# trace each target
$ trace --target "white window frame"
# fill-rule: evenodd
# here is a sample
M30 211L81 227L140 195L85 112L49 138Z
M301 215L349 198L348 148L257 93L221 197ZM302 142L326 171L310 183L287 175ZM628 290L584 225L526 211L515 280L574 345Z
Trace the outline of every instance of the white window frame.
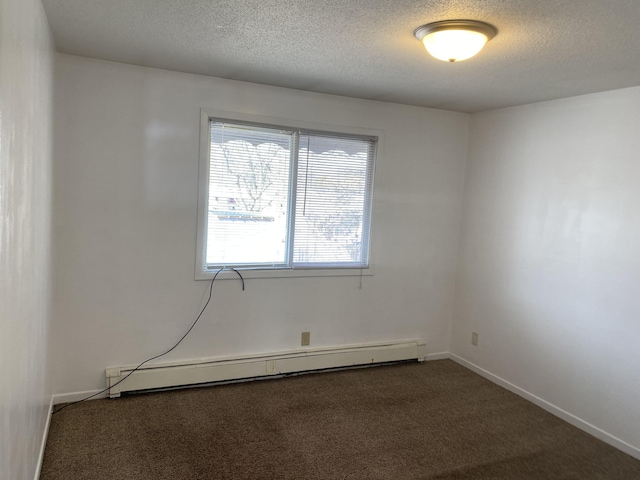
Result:
M377 143L373 159L372 188L374 181L376 164L382 150L382 142L383 134L381 130L323 124L287 119L224 111L201 108L198 186L198 207L195 276L195 280L210 280L219 270L209 268L206 259L206 246L210 153L210 119L224 119L230 122L241 122L276 126L294 129L312 130L340 134L377 137ZM369 267L333 268L315 267L301 268L237 268L245 278L325 277L348 276L372 276L374 272L374 249L373 218L375 191L373 187L371 202L371 215L369 221ZM231 272L221 272L217 279L238 278Z

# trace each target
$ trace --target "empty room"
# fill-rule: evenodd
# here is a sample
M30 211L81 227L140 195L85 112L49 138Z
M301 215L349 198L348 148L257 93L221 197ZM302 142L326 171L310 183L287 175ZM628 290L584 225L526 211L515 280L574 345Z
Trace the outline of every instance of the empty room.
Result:
M640 34L640 4L635 0L346 1L168 0L0 0L0 432L0 480L113 479L640 479Z

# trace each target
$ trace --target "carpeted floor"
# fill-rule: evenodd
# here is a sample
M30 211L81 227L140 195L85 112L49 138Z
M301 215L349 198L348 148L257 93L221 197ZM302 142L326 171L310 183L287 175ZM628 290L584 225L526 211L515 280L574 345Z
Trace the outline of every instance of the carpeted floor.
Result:
M640 462L592 437L449 360L408 364L300 376L280 379L91 401L68 408L53 416L40 480L57 480L272 479L320 480L341 479L365 480L560 479L640 479Z

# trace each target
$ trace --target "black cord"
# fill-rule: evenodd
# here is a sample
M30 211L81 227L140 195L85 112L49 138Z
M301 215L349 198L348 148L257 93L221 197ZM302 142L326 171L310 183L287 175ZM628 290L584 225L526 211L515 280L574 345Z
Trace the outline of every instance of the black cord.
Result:
M232 267L227 267L231 270L237 274L241 280L242 284L242 289L244 292L245 288L245 284L244 279L240 273L239 271ZM218 273L222 270L224 270L224 268L220 270L219 269ZM217 274L216 275L217 277ZM215 280L215 277L214 278Z
M187 336L192 330L198 322L211 301L213 285L218 275L226 269L228 269L236 273L242 281L242 290L245 291L245 283L243 278L239 271L231 267L223 267L216 272L210 283L208 299L200 312L186 333L182 336L178 342L174 344L171 348L163 353L152 357L144 361L132 370L124 377L114 384L96 393L74 402L69 403L58 409L51 412L55 414L66 408L83 402L104 393L122 382L148 362L164 356L174 350Z

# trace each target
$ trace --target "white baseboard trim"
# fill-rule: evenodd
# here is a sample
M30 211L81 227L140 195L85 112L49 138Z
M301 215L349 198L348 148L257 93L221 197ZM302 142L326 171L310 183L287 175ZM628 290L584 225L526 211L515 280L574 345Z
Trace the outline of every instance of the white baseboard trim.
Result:
M41 441L41 444L37 462L34 480L38 480L41 472L44 456L48 435L50 425L52 416L53 402L53 395L50 400L47 412L47 417Z
M100 393L102 390L88 390L90 391L73 392L53 395L53 405L63 404L61 403L76 402L82 400L92 395L98 394L90 400L102 398L107 398L107 392Z
M425 355L425 361L445 360L450 358L450 356L449 352L440 352L436 353L433 353Z
M471 370L494 383L512 392L576 427L633 457L640 460L640 449L620 439L574 415L504 379L453 353L449 353L449 358L459 364Z

